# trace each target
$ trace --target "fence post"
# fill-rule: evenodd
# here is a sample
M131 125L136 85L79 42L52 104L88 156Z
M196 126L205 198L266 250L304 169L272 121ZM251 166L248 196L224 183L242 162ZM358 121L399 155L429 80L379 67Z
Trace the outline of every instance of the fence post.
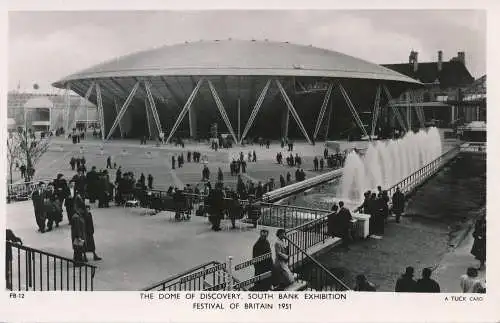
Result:
M226 286L228 291L232 291L233 289L233 283L232 266L232 256L229 256L228 258L227 265L228 279L227 286Z

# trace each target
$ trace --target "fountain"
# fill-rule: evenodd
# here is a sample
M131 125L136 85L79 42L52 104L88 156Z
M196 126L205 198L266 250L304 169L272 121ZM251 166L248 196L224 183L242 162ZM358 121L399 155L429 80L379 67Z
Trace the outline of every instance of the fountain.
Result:
M355 152L348 153L346 160L341 181L339 186L336 200L341 198L356 203L360 203L363 199L363 193L369 190L374 190L378 185L382 186L386 189L396 184L419 169L438 157L442 154L442 146L440 136L438 129L434 127L426 130L421 130L417 133L411 132L407 133L403 138L386 142L379 142L371 143L363 158Z

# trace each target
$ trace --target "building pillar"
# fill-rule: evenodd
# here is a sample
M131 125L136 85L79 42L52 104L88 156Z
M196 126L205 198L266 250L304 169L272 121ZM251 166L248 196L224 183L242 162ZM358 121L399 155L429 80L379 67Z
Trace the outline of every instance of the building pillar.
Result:
M190 136L192 138L196 138L197 134L196 131L197 119L197 115L195 109L195 107L191 107L188 111L189 122Z

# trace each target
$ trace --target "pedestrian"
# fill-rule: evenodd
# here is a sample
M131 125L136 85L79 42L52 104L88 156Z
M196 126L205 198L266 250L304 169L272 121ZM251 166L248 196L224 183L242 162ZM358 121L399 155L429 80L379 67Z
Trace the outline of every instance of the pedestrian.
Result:
M103 259L96 254L96 249L94 237L94 227L93 220L91 212L87 210L87 211L83 212L83 218L85 226L85 246L84 253L91 252L93 255L93 259L94 261L98 261Z
M71 219L71 239L73 251L74 251L73 256L73 260L77 263L76 266L81 266L83 262L86 262L87 260L85 253L85 240L86 236L85 229L85 222L83 217L80 212L76 212Z
M339 210L337 216L337 221L336 225L338 226L338 235L342 240L342 245L345 249L349 249L350 235L351 224L352 216L349 210L344 207L344 202L340 200L339 205Z
M34 209L34 213L36 221L38 228L38 232L45 233L45 224L46 214L44 206L45 192L45 182L39 182L37 189L33 191L32 196L32 201Z
M218 174L217 176L218 182L223 182L223 173L220 167L218 169Z
M290 269L288 265L289 255L289 251L286 245L284 240L286 236L286 233L284 229L278 229L276 235L278 239L275 243L275 259L273 276L274 284L278 288L275 290L283 290L290 285L294 283L294 276Z
M477 269L473 267L469 267L467 270L466 274L462 275L460 279L460 283L461 289L463 293L484 293L485 289L482 283L478 277L478 271Z
M338 206L335 202L332 207L330 212L327 217L327 231L329 235L333 238L333 237L338 235L337 230L338 232L337 219Z
M272 255L271 250L270 244L268 240L268 236L269 232L267 229L261 229L259 238L253 247L252 254L253 259L259 257L264 258L254 264L254 276L258 276L267 272L272 271L273 267ZM253 291L267 291L271 289L272 280L268 278L256 282L253 288Z
M71 169L74 171L75 169L76 161L75 157L71 157L70 162Z
M172 155L171 160L172 169L175 169L175 155Z
M64 203L66 210L67 214L68 222L71 223L71 219L75 212L75 200L74 202L75 194L75 182L71 181L70 181L65 195L66 197Z
M7 244L6 247L6 258L5 269L6 285L7 289L12 289L12 250L11 246ZM6 229L6 241L16 243L18 243L22 245L22 240L14 234L12 230L10 229Z
M414 275L414 268L410 266L406 268L405 273L401 275L401 277L397 280L395 288L395 292L416 292L416 282L413 277Z
M483 214L475 223L475 228L473 233L474 241L473 246L471 250L471 254L478 260L480 261L480 265L479 270L483 269L485 265L486 257L486 218Z
M87 185L87 195L91 204L95 203L98 196L98 190L99 176L96 170L96 166L92 166L91 171L87 173L86 179Z
M280 178L280 187L282 188L286 186L286 182L285 179L281 173Z
M112 169L111 156L108 156L107 159L106 169Z
M150 174L149 173L147 178L148 184L148 188L151 190L153 187L153 176Z
M318 171L319 169L319 161L316 155L313 160L313 163L314 171Z
M373 284L367 280L366 276L362 274L356 276L356 284L354 288L355 291L374 292L376 291L374 284Z
M54 223L56 228L59 227L59 224L62 220L62 206L58 197L57 192L55 192L53 184L49 184L47 188L47 194L44 203L46 208L47 220L48 218L47 225L47 231L51 231Z
M319 160L320 170L323 171L324 167L324 159L322 158Z
M256 162L257 160L257 158L255 150L253 150L253 157L252 162Z
M433 271L429 268L424 268L422 271L422 278L417 281L416 284L416 292L423 293L440 293L440 287L438 283L434 280L430 278Z
M401 192L399 187L397 187L395 192L392 197L392 211L396 216L396 222L400 224L400 219L402 214L404 211L405 197L403 193Z
M207 166L208 165L204 165L204 167L202 171L202 181L208 181L210 176L210 172Z
M21 177L24 178L26 177L26 167L23 163L20 167Z

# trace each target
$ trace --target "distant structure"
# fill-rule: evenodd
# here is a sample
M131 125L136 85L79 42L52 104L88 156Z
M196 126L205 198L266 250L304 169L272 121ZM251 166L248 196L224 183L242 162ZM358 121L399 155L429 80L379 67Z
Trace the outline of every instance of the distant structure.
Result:
M61 95L42 93L29 93L14 91L8 92L8 117L11 121L10 127L26 127L31 128L35 131L41 131L54 130L60 128L67 130L76 127L84 128L86 124L98 127L97 111L95 105L89 102L85 102L81 97L74 95ZM69 110L67 109L68 103L69 99Z
M391 102L391 107L401 110L405 116L406 123L411 127L429 123L447 127L470 122L476 120L486 120L486 86L474 85L478 82L484 85L486 80L485 75L476 82L466 67L465 52L459 51L456 56L447 61L443 61L443 51L439 50L437 54L437 60L433 62L418 62L418 52L411 50L408 63L390 64L382 64L386 67L423 83L423 88L405 92Z

